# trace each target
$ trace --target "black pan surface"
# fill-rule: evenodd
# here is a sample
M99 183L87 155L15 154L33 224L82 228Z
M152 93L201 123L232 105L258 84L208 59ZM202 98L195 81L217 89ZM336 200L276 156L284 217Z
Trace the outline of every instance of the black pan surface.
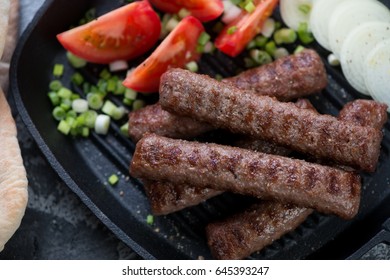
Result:
M116 0L109 1L99 0L48 0L22 36L14 55L11 68L11 90L22 118L40 148L52 166L63 180L82 200L104 224L108 226L119 238L146 259L186 259L211 258L205 239L204 228L206 224L237 210L243 206L248 199L228 194L213 199L196 207L162 217L155 217L153 226L146 224L146 218L150 211L149 205L140 182L128 176L128 169L134 149L134 144L119 133L120 122L112 124L109 135L104 137L93 134L89 139L65 137L57 131L56 124L51 115L52 108L47 95L49 82L53 79L52 72L54 63L66 63L65 52L56 39L55 35L67 29L78 21L90 7L96 7L98 15L124 4L124 1ZM358 216L349 222L335 217L314 213L297 229L258 253L251 255L252 259L344 259L359 248L380 229L380 225L390 216L390 160L389 155L390 143L389 134L390 124L386 123L385 132L380 160L376 174L362 174L363 185L361 206ZM320 94L310 99L320 112L336 115L345 103L357 98L365 98L350 87L338 69L327 66L329 77L329 86ZM213 75L218 73L227 76L234 75L242 63L240 59L232 60L217 52L216 56L204 56L200 65L201 72ZM107 182L107 178L114 173L120 174L121 181L116 185L111 187ZM100 66L91 66L82 71L93 80ZM68 86L73 71L68 66L63 79ZM322 56L326 62L327 52L314 44L313 46ZM142 58L132 63L136 65ZM389 0L383 2L390 6Z

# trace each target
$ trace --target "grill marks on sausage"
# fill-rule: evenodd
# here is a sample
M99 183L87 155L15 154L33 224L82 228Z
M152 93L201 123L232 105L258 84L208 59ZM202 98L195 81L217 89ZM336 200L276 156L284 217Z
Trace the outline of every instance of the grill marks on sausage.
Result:
M298 207L286 204L271 202L262 202L254 205L242 213L230 217L222 221L209 224L206 229L206 233L208 237L208 244L215 259L241 259L246 257L255 251L257 251L272 243L279 236L275 236L275 232L280 236L294 229L308 217L312 212L312 210Z
M274 62L242 73L235 77L229 78L224 81L244 90L252 90L255 94L273 96L284 101L291 100L317 92L325 88L327 79L325 68L319 55L310 49L299 54L281 58ZM130 112L129 117L129 133L130 137L134 142L138 142L145 133L153 133L172 138L190 139L206 132L212 130L212 125L193 120L192 118L179 117L162 109L159 104L155 104L136 111ZM202 105L202 99L196 92L192 92L194 98L195 110L200 113L204 108ZM256 110L254 107L246 117L246 122L250 124L256 117ZM215 99L210 101L216 106L219 102L217 99L218 92L213 92ZM178 102L180 95L179 91L174 102ZM264 125L270 124L268 120L264 118Z
M238 148L224 146L213 144L207 144L170 139L155 135L147 135L137 144L130 170L132 176L158 181L169 181L174 184L190 184L201 187L214 188L218 190L230 191L262 198L270 198L306 207L313 208L325 213L333 213L347 219L352 217L356 214L359 204L359 199L350 194L351 188L349 183L355 184L356 190L360 188L359 176L354 173L350 173L337 169L283 157L258 153ZM312 180L312 188L307 190L305 174L306 168L315 168L316 176ZM194 150L199 150L199 159L194 167L187 159L193 157ZM357 180L351 180L350 176L355 176ZM336 195L337 188L341 188Z
M340 121L330 115L321 115L310 110L299 109L292 103L283 103L266 96L259 96L249 92L240 90L228 83L223 84L207 76L197 74L181 69L171 69L162 76L160 88L160 103L163 109L185 116L191 116L199 121L211 123L216 127L228 129L235 133L242 133L276 143L280 145L289 147L300 152L307 153L319 158L328 159L366 171L374 171L378 160L382 135L380 130L369 127L364 127ZM194 103L193 91L198 93L196 99L201 99L201 104ZM256 115L254 122L247 122L247 116ZM194 110L199 104L204 108L201 112ZM176 102L178 93L180 93L180 100ZM181 83L185 80L185 84Z
M315 51L311 50L305 50L304 52L294 55L284 57L261 67L248 70L235 77L225 79L224 82L228 82L233 84L239 88L246 90L250 90L260 95L274 96L280 100L286 101L312 94L321 90L327 86L327 78L325 69L321 59Z

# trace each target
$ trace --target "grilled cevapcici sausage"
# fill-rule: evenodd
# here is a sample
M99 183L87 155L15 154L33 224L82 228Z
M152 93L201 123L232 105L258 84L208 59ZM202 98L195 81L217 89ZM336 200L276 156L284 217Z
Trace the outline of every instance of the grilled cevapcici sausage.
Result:
M265 199L272 199L318 210L325 213L333 213L347 219L351 218L357 213L360 200L360 177L355 173L343 171L338 169L279 156L254 152L244 149L213 144L207 144L177 140L151 134L144 137L138 142L136 148L130 168L130 174L134 177L157 181L166 181L176 184L193 184L198 186L239 193Z
M327 74L321 59L314 50L307 49L297 54L288 56L276 60L272 63L256 68L245 71L234 77L223 80L224 82L228 82L243 90L250 90L260 95L266 95L275 97L279 100L283 101L287 101L312 94L320 91L326 87L327 83Z
M285 234L293 230L303 222L313 211L313 210L292 205L269 201L263 201L255 204L242 212L232 216L222 221L209 224L206 228L206 233L209 247L214 258L219 259L242 259L270 244Z
M362 170L372 172L374 171L379 157L382 132L378 129L360 126L340 121L329 115L321 115L309 110L298 109L293 103L285 103L266 96L260 96L248 91L241 90L227 83L221 83L207 76L193 73L189 71L180 69L170 69L162 76L160 86L160 104L164 109L176 114L189 117L190 116L202 122L211 123L217 127L227 129L234 133L240 133L266 140L319 158L330 160Z
M286 233L293 230L297 227L313 212L311 209L270 201L268 202L260 202L253 205L248 209L242 212L218 222L212 223L206 227L206 231L209 247L214 257L218 259L242 259L272 243L273 241L278 239ZM339 119L343 121L355 123L364 126L369 126L381 129L387 120L387 106L377 102L369 100L357 100L347 103L340 112Z
M265 95L272 96L284 101L292 100L304 96L318 92L325 88L327 84L327 78L325 68L320 57L315 51L308 49L300 53L281 58L272 63L246 71L234 77L223 80L232 84L241 89L251 90L260 95ZM177 116L162 109L158 103L129 113L129 134L131 139L136 142L140 140L145 133L154 133L171 138L186 139L190 139L208 131L212 130L212 126L189 118Z

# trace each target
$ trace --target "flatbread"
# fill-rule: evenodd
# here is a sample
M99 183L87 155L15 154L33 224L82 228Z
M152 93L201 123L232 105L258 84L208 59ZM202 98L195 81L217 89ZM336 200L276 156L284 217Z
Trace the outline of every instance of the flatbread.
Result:
M23 216L27 205L28 195L27 187L28 183L26 174L17 138L16 126L4 93L0 86L0 185L0 251L2 251L6 242L10 239L20 225ZM5 53L3 57L4 61L0 62L0 80L3 79L8 83L8 74L9 64L17 36L13 35L6 36L8 21L8 14L10 7L10 0L0 0L0 57L3 52L4 44L7 44ZM13 19L17 31L17 19L15 23L15 13L17 18L18 8L18 0L12 0L13 13L9 19Z
M5 44L7 33L8 23L9 17L10 5L11 1L9 0L4 0L0 1L0 59L2 56Z
M28 194L27 190L28 182L17 138L17 133L15 123L12 117L10 109L2 90L0 90L0 141L1 145L0 152L0 251L2 251L6 242L10 239L20 225L21 220L24 215L27 204Z
M19 0L10 0L8 23L7 34L4 38L5 38L3 54L0 60L0 85L6 94L7 92L9 80L9 74L10 63L16 44L18 36L19 16ZM3 0L0 0L0 6L3 5ZM0 19L0 22L4 22L3 19ZM2 36L0 34L0 41ZM9 2L8 0L4 2Z

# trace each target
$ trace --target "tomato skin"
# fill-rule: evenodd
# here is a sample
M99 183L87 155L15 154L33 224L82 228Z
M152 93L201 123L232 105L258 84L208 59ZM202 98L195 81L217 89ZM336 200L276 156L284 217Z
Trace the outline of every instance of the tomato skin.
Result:
M256 5L256 9L252 13L248 13L244 11L241 14L238 18L224 28L218 36L215 41L215 46L222 52L230 56L234 57L243 51L245 47L260 31L265 21L272 13L278 3L278 0L255 0L254 3ZM232 27L236 27L236 31L232 34L228 34L228 30Z
M136 91L143 93L149 93L158 92L161 75L170 68L181 68L191 61L196 61L200 58L201 54L196 51L196 48L199 37L204 30L203 26L199 20L192 16L188 16L181 21L177 26L164 40L148 58L129 74L123 83L123 85Z
M187 9L191 14L193 16L199 19L200 21L205 22L210 21L217 18L222 14L224 9L223 4L221 0L148 0L156 7L162 11L173 14L177 13L183 8Z
M58 34L57 38L64 48L76 55L90 62L105 64L118 60L129 60L141 55L147 51L158 41L161 30L161 23L157 14L147 1L139 1L124 6L110 12L86 24Z

